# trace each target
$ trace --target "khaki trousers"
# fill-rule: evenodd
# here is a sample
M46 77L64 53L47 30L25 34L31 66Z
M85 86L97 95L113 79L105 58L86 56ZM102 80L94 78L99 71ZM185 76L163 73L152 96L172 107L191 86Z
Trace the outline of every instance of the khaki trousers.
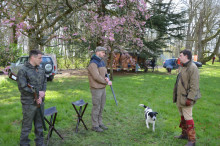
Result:
M191 106L187 107L178 107L179 112L181 116L184 116L184 119L187 120L193 120L192 113L192 111L193 107Z
M92 104L93 104L91 116L92 120L92 126L94 127L98 127L103 124L102 121L102 113L105 105L106 99L106 92L105 88L101 88L103 89L89 89L91 90L92 98Z

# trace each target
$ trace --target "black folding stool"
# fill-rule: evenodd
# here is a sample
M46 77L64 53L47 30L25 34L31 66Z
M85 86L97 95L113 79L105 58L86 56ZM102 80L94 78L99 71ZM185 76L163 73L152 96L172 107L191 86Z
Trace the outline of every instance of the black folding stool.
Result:
M73 102L72 103L73 106L78 116L78 119L75 132L77 133L78 131L78 127L81 120L86 130L88 130L82 118L85 111L87 107L88 103L85 103L83 99ZM77 110L76 106L80 106L79 111ZM82 111L82 106L84 106L85 105L84 109Z
M44 116L45 121L49 124L49 128L47 138L47 145L49 144L49 140L52 135L53 130L57 133L60 138L63 139L63 138L58 132L55 128L54 125L56 120L57 112L56 107L52 107L47 109L44 111ZM51 116L50 121L45 117L46 116Z

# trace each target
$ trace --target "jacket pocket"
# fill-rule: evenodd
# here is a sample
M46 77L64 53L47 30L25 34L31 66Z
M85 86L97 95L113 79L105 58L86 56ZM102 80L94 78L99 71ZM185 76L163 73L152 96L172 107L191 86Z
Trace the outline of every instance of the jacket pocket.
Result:
M181 105L185 106L186 105L187 95L183 94L181 94L180 103Z

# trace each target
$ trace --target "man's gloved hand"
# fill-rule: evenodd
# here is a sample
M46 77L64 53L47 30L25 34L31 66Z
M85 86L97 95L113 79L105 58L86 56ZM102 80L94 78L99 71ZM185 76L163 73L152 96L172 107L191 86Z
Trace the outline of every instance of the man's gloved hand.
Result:
M187 99L186 102L186 106L190 106L192 104L193 100L189 99Z

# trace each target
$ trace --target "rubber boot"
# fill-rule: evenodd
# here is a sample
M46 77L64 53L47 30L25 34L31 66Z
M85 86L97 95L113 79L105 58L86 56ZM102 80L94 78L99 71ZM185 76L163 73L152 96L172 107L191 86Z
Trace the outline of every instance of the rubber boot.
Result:
M196 134L194 125L194 121L192 120L188 120L186 121L187 127L187 131L188 139L188 143L184 146L195 146L196 144Z
M177 136L174 137L178 139L183 139L187 140L188 138L187 131L187 127L186 122L183 116L181 116L181 119L179 127L183 130L182 131L181 135Z

